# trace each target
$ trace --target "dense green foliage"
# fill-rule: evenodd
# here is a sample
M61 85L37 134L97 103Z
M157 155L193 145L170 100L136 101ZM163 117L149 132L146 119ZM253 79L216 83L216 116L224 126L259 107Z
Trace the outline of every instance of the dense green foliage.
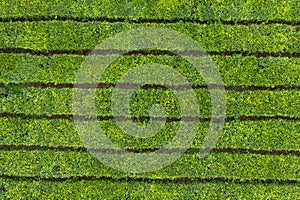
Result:
M83 1L1 0L0 5L0 166L0 199L220 199L299 199L300 161L299 156L300 144L300 121L292 118L288 121L285 117L299 117L300 103L300 73L299 44L300 0L223 0L209 0L201 1L191 0L127 1L87 0ZM118 33L142 27L152 27L167 28L181 32L197 41L211 56L219 70L226 86L226 122L218 140L210 153L201 160L198 154L209 126L207 118L211 117L210 92L204 88L193 89L199 101L199 107L189 106L189 99L183 103L192 110L199 109L201 120L198 130L189 150L171 165L155 171L139 174L120 172L103 164L84 149L84 145L77 131L81 124L76 126L70 115L75 114L90 116L96 113L80 113L72 108L73 92L84 90L69 88L76 82L75 77L86 57L82 55L91 50L102 42ZM107 137L117 146L128 149L141 150L163 147L172 140L181 125L194 122L166 122L164 127L154 136L149 138L135 138L125 132L112 120L111 97L113 91L123 91L129 89L108 87L96 89L96 97L85 95L83 101L76 104L87 108L94 98L98 116L107 117L98 120ZM143 64L158 63L171 66L188 79L192 86L206 86L203 78L187 60L178 56L162 55L127 55L119 58L109 66L98 82L106 84L115 84L128 71ZM146 88L135 91L130 100L129 115L121 117L140 116L149 116L149 110L153 104L158 103L164 107L168 118L181 118L180 107L172 90ZM129 40L119 44L119 50L129 50ZM94 131L94 125L88 121L79 120ZM150 119L135 122L142 126L149 124ZM170 156L179 154L179 150L172 152L159 152ZM125 165L131 166L140 164L126 161ZM183 183L175 179L184 177L188 178ZM114 57L116 55L101 55L100 58ZM129 121L123 121L123 126L130 126ZM187 47L175 50L181 51L190 50ZM35 83L35 87L28 87L27 83ZM259 117L274 117L273 119L260 119ZM252 120L244 116L258 117ZM208 58L202 55L199 60ZM250 86L247 91L243 86ZM89 181L87 177L95 177Z
M1 105L0 112L11 112L29 114L44 114L48 115L57 114L70 114L93 115L96 113L84 113L72 112L72 102L73 90L83 90L81 89L61 89L49 88L45 89L37 88L24 88L14 87L9 89L1 88ZM278 115L299 117L300 101L299 97L300 91L296 90L262 91L255 90L253 91L245 91L241 92L231 91L226 91L227 99L227 109L226 113L228 117L251 116L273 116ZM107 89L97 89L98 94L96 98L96 106L98 110L98 115L106 116L110 116L113 114L110 109L110 96L114 90L124 90L118 88L116 89L111 88ZM210 100L208 90L202 89L195 89L196 96L199 98L199 109L201 117L210 117ZM132 97L133 101L138 99L143 100L143 107L153 103L153 100L149 97L160 96L166 93L168 94L172 94L172 92L163 90L151 89L145 90L140 88L138 97ZM91 104L90 100L94 98L92 95L87 97L81 102L81 106L87 106ZM174 113L169 117L180 117L178 114ZM140 105L135 102L133 106L137 107Z
M88 181L72 181L57 182L38 180L3 180L2 187L6 189L5 194L7 198L16 199L81 199L117 199L121 198L126 199L196 199L200 198L205 199L224 199L226 198L241 199L247 198L252 199L268 198L279 199L295 199L298 197L300 186L299 184L292 184L294 185L271 183L267 184L261 183L251 183L243 184L231 182L198 182L176 183L172 182L168 183L156 181L146 182L124 181L96 180Z
M25 150L1 150L0 155L3 159L0 169L3 174L13 174L17 176L35 176L52 177L89 176L94 176L99 177L103 176L116 177L124 177L128 176L137 177L147 177L160 178L167 177L171 178L186 177L219 177L238 178L243 180L248 179L283 179L299 180L299 169L300 163L299 156L295 155L264 155L256 154L220 153L212 152L204 158L200 159L198 151L192 154L185 154L172 164L156 171L137 174L126 173L118 171L103 164L96 159L88 152L65 151L45 150L33 150L29 151ZM125 163L129 166L133 163ZM179 154L177 153L166 153L169 154Z
M277 120L255 121L241 121L237 120L224 123L226 124L215 147L218 148L242 148L253 149L298 150L300 147L300 138L298 130L299 130L300 122L295 121ZM51 120L45 119L32 119L10 118L0 118L1 127L0 128L1 133L0 138L1 144L28 145L55 146L63 146L84 147L77 132L73 121L65 119L55 119ZM105 120L101 125L112 125L115 127L108 129L107 127L104 132L114 140L115 144L121 146L122 144L124 148L132 148L132 144L120 142L124 137L124 133L121 132L111 120ZM197 148L201 147L203 137L206 133L208 125L208 122L201 122L199 125L199 129L193 142L190 148ZM166 129L155 137L157 142L162 142L161 136L166 136L170 135L176 131L171 129L172 125L168 125ZM151 146L147 140L141 141L140 139L139 144L149 148L156 147L152 144Z
M229 86L238 86L242 85L249 86L275 86L282 85L295 86L300 85L299 75L300 65L300 60L296 58L287 58L277 57L279 58L268 57L256 58L252 56L246 56L237 55L233 56L210 56L216 64L224 80L224 85ZM61 84L66 83L75 83L75 76L86 56L68 55L36 56L28 54L0 54L0 61L3 65L0 72L0 83L16 83L37 82ZM168 55L155 55L139 56L133 55L118 58L110 67L110 69L119 68L115 73L119 73L140 65L150 63L159 63L168 65L173 67L181 73L186 72L185 75L192 72L190 64L182 58ZM106 80L101 79L103 83L115 83L119 80L113 76L109 76ZM202 78L195 79L195 77L189 80L194 84L205 85ZM108 54L103 57L109 57Z
M0 23L0 29L1 35L0 48L19 48L39 50L73 50L92 49L106 39L116 34L127 30L145 27L151 27L168 28L183 33L197 41L208 52L214 51L218 52L231 51L242 51L254 53L257 52L273 52L277 53L284 52L299 52L299 41L300 33L297 29L297 26L291 26L282 24L260 25L251 25L247 26L243 25L229 26L221 23L207 24L183 23L156 24L148 23L142 24L126 23L90 22L86 23L69 21L46 21L42 22L16 22ZM119 44L121 49L129 50L127 44ZM18 32L18 38L10 36ZM182 51L189 50L189 47L182 49L176 49Z
M203 21L208 20L230 20L234 21L247 20L262 21L260 20L268 21L272 20L277 21L285 21L300 22L299 12L300 4L298 0L287 0L283 1L277 0L251 0L247 1L231 0L218 1L210 0L206 1L188 0L164 0L154 1L144 0L140 1L136 0L130 1L103 0L99 1L94 0L82 1L72 1L68 0L56 1L46 1L38 0L30 1L28 0L20 2L17 0L2 0L0 9L1 17L8 18L20 17L29 19L37 17L49 18L62 17L85 19L97 19L101 18L116 19L122 18L127 19L163 19L167 20L180 19L184 19L191 20L195 19Z

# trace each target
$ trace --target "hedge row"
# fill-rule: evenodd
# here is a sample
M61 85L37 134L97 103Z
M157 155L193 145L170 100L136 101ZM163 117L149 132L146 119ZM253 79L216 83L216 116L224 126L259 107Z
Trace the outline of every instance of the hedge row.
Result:
M231 182L192 182L184 183L162 182L148 181L150 182L135 182L102 180L80 181L70 181L58 182L39 180L18 180L0 179L3 189L2 196L11 199L120 199L118 198L125 199L223 199L227 198L242 199L258 199L262 198L269 199L281 199L284 197L287 199L297 199L299 193L300 185L298 184L283 184L269 183L271 184L255 183L242 184Z
M181 19L191 20L195 19L203 21L210 20L221 20L238 21L242 20L265 21L273 20L278 21L300 22L299 12L300 3L296 0L277 1L269 0L265 1L261 0L240 1L236 0L216 1L211 0L207 1L190 1L186 0L182 1L177 0L175 1L145 1L126 1L122 2L114 0L114 1L103 0L99 1L94 0L79 2L74 2L66 0L60 1L51 1L47 2L40 0L19 2L18 0L9 1L5 0L1 2L0 12L3 18L7 18L22 17L26 19L36 18L40 17L44 18L67 17L73 18L92 19L106 18L113 19L123 18L128 19L162 19L166 20Z
M299 150L300 139L299 130L300 122L296 121L275 120L261 121L236 121L226 122L223 131L220 133L220 137L216 143L215 148L243 148L252 149L275 150ZM45 120L47 119L32 119L10 118L0 118L0 133L0 144L27 145L56 146L63 146L82 147L84 146L79 136L73 121L61 119ZM171 128L177 124L167 122L167 126L164 130L157 133L157 136L148 140L135 140L128 136L126 137L122 131L110 120L101 123L103 129L108 137L117 145L123 148L151 148L160 146L168 141L169 137L176 133L177 129ZM208 122L200 122L199 129L190 147L193 148L200 148L208 127Z
M299 180L300 161L298 155L275 155L275 156L255 154L221 153L211 152L205 157L201 159L198 152L191 154L184 154L172 164L155 171L138 174L126 172L122 172L102 164L88 152L61 151L49 150L42 151L38 150L29 151L23 150L0 150L0 156L2 159L0 167L2 174L12 174L16 176L31 176L54 177L89 176L102 177L100 176L121 177L130 176L137 177L160 178L166 177L171 178L188 177L192 178L199 177L217 177L238 178L243 180L248 179L282 179ZM130 163L126 162L118 165L133 167L139 167L139 163ZM165 156L172 158L180 153L164 153ZM121 157L118 153L111 153L112 157L116 156ZM153 160L153 163L159 161Z
M300 67L300 59L294 58L278 58L268 57L258 58L250 56L233 55L235 56L210 56L216 64L223 78L224 85L229 86L237 86L241 85L254 86L300 85L299 75ZM37 82L61 84L66 83L75 83L75 77L83 62L87 57L83 56L71 55L36 56L28 54L0 54L1 69L0 74L0 82L5 84L10 83L16 83ZM115 70L108 78L102 81L108 83L116 83L122 72L126 71L136 66L143 64L159 63L167 65L174 68L185 76L189 78L188 80L193 84L205 85L203 79L195 74L191 65L187 61L180 57L164 55L153 55L141 56L133 55L131 56L125 56L118 58L115 62L111 64L109 68ZM105 55L104 57L109 57L109 55Z
M86 108L90 108L91 100L95 98L93 95L85 96L79 101L76 102L76 108L72 113L72 104L73 90L78 92L84 90L89 91L92 89L62 89L48 88L44 89L38 88L31 88L10 87L9 89L5 88L1 88L1 105L0 112L49 115L56 114L77 114L93 116L96 114L89 109L81 112L77 107ZM296 90L264 91L256 91L245 91L241 92L231 91L226 91L227 108L226 113L228 117L251 116L272 116L279 115L284 116L299 117L300 91ZM154 89L138 89L131 99L130 109L132 109L132 113L138 116L147 114L151 105L160 101L169 111L168 117L180 117L178 109L175 113L174 108L178 107L178 103L170 90ZM98 88L96 95L96 104L97 114L101 116L111 116L112 114L110 101L113 90L122 92L127 89L114 88L104 89ZM198 99L199 107L200 117L210 117L211 109L210 98L208 90L202 89L195 89L194 91ZM181 106L190 105L190 111L198 109L198 106L191 106L187 97Z
M59 21L50 21L46 22L16 22L0 23L1 39L0 48L19 48L48 51L55 50L81 50L92 49L106 39L113 36L117 33L123 32L127 30L145 27L153 27L166 28L181 32L192 38L196 41L208 52L241 51L253 53L262 52L271 52L276 53L285 52L290 53L295 52L299 52L299 40L300 34L296 26L292 26L280 24L264 25L251 25L247 26L241 25L230 26L219 23L201 25L192 23L155 24L147 23L143 24L121 23L92 22L88 23L84 23L67 21L63 22ZM130 50L132 46L130 38L125 38L127 39L117 44L119 49ZM175 50L183 51L190 50L190 46ZM157 41L161 36L153 37L152 40ZM179 38L177 41L181 41Z

